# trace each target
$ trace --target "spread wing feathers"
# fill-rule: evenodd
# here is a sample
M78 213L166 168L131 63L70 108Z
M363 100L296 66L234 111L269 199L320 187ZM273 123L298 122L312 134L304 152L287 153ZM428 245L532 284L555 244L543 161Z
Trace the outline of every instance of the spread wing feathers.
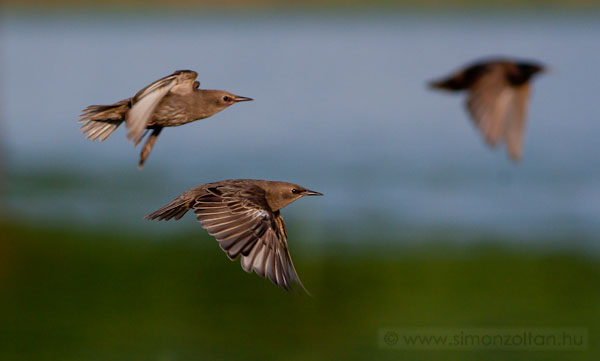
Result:
M264 192L258 186L250 189L231 186L218 186L207 189L207 193L196 198L193 208L198 220L207 231L216 238L220 246L232 261L241 255L241 266L247 272L255 272L262 277L268 278L275 284L287 290L292 290L291 281L296 282L304 288L295 270L287 247L285 226L279 212L272 212L264 197Z
M467 101L467 108L472 118L487 142L491 146L495 146L503 136L506 118L509 108L514 97L514 90L508 83L505 77L504 70L500 67L492 67L476 81L471 88L469 94Z
M524 132L527 114L527 110L530 91L529 85L527 83L515 89L515 95L507 115L506 126L504 130L504 134L507 150L510 157L513 161L517 161L521 158Z
M291 284L291 280L300 285L304 291L310 294L306 289L300 280L292 261L287 244L285 234L285 227L280 213L276 211L275 220L278 229L276 232L274 228L269 228L264 236L257 243L248 255L242 255L241 264L242 268L247 272L255 272L263 277L267 277L274 283L279 285L288 291L292 289Z
M80 129L87 138L93 140L99 139L103 141L109 137L124 120L125 114L129 109L129 105L130 99L126 99L111 105L93 105L86 108L80 116L79 122L84 122Z
M143 132L151 118L156 107L167 94L174 89L180 93L185 93L184 89L188 88L191 92L197 73L190 71L178 71L168 76L160 79L152 83L138 92L132 99L132 106L127 114L126 121L126 125L129 130L127 137L136 145L141 141Z

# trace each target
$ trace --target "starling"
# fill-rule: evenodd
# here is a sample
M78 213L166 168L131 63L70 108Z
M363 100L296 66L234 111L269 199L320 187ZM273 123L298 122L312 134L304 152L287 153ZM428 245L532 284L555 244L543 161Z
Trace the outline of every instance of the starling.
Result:
M209 117L237 102L253 100L246 97L238 96L225 91L199 89L200 82L196 81L197 73L189 70L181 70L156 81L139 91L135 96L120 101L111 105L92 105L84 109L79 121L84 123L81 128L82 133L92 140L99 139L103 141L108 138L124 120L128 129L127 137L137 146L150 129L151 131L142 149L138 166L141 169L163 127L169 127L181 125Z
M442 80L431 82L431 87L452 91L468 90L466 108L488 144L492 147L505 141L509 157L516 162L521 158L522 150L523 136L530 90L529 82L533 76L545 70L544 66L533 62L522 62L503 59L492 59L472 64Z
M292 289L291 281L295 282L306 291L296 272L288 249L286 228L280 210L303 196L323 196L320 193L308 190L296 184L276 181L239 179L235 180L226 180L205 184L188 190L168 204L145 217L152 220L156 219L161 220L180 219L192 208L200 225L215 237L221 248L232 261L241 255L241 266L245 272L255 272L262 277L268 277L272 282L288 291Z

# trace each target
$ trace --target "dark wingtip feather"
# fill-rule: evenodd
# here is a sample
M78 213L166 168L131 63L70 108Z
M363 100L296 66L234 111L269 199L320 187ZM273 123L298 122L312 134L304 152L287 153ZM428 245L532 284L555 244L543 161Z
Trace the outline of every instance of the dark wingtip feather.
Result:
M426 83L429 88L437 89L442 88L441 83L438 81L430 81Z
M446 79L431 81L428 84L431 89L435 89L451 91L456 91L461 90L465 88L464 84L461 84L460 81L455 78L448 78L450 79Z

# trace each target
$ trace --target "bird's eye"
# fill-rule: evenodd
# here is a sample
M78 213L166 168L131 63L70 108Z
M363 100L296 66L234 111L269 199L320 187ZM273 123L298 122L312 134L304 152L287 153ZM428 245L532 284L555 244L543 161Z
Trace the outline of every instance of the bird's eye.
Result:
M223 101L227 102L231 100L232 99L228 96L223 96Z
M293 194L297 194L300 192L296 189L292 189L291 191Z

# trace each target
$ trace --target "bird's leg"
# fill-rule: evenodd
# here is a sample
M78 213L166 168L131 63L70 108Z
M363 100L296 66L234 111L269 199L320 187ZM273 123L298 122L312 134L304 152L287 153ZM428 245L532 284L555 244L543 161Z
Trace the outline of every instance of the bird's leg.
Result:
M141 151L140 158L138 165L138 169L142 169L143 166L145 161L151 152L155 142L163 127L157 127L152 129L152 132L146 141Z

